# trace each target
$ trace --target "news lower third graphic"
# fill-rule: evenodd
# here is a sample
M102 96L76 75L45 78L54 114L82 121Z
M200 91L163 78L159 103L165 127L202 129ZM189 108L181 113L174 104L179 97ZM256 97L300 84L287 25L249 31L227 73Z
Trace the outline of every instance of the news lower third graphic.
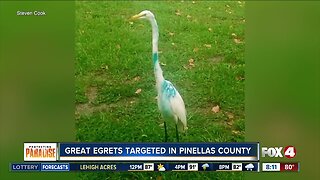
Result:
M55 172L78 171L161 171L200 171L204 172L221 171L231 172L234 171L260 172L296 172L300 171L300 162L260 162L260 154L264 157L282 159L280 158L293 159L296 155L297 151L294 146L276 147L261 147L261 153L259 143L24 143L24 162L10 163L10 170L14 172L19 172L23 171L30 172L46 172L51 171Z

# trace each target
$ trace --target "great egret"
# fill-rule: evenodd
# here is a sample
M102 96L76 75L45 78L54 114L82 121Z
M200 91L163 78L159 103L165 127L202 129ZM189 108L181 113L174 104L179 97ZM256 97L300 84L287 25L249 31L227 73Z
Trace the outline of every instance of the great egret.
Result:
M167 133L166 120L170 119L174 120L176 127L176 138L179 143L179 137L178 130L181 132L185 132L187 129L187 123L185 105L183 99L179 93L170 81L164 79L161 67L160 66L158 56L158 41L159 35L158 26L154 14L148 10L144 10L138 14L131 17L131 20L142 19L146 19L150 21L152 28L152 56L154 68L154 72L156 81L156 87L158 95L158 107L161 113L164 120L165 138L165 142L167 142L168 137Z

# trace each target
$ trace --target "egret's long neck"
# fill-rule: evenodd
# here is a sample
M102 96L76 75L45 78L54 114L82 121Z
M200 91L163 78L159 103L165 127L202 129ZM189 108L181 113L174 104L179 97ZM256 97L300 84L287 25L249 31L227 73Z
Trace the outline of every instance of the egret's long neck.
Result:
M158 26L156 21L155 18L153 18L149 21L151 22L152 30L152 50L153 54L156 53L158 54L158 41L159 35Z
M163 73L162 75L162 70L159 63L158 52L158 41L159 35L157 22L156 22L155 18L153 18L150 20L152 27L152 49L153 55L152 55L154 66L154 70L156 81L157 90L160 91L161 85L161 84L164 80Z

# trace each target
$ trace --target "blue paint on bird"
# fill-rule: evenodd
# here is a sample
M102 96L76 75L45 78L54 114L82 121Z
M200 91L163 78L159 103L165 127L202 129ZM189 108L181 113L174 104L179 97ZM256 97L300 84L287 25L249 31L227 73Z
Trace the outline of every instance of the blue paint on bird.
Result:
M153 53L153 60L154 64L158 62L158 53Z
M174 114L173 110L171 106L171 99L175 97L177 93L176 89L170 81L164 80L161 85L161 90L160 101L160 105L159 103L160 109L162 114L165 119L169 118L173 118L173 114Z
M171 98L175 96L176 94L176 90L172 83L169 81L165 80L164 82L163 80L162 87L162 94L168 98Z
M172 110L170 103L170 99L165 96L160 96L160 110L163 116L166 117L171 117L173 113Z

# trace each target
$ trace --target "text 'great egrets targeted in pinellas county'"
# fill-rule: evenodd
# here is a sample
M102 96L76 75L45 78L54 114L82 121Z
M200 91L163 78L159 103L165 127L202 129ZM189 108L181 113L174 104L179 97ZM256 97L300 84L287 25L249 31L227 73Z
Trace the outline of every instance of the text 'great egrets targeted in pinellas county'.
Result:
M150 155L173 154L196 155L212 155L216 154L237 155L249 155L251 148L249 147L220 147L216 149L215 147L178 147L180 148L174 147L166 147L168 148L162 147L124 147L126 148L120 147L68 147L64 149L66 154L71 155L96 154L94 155L120 155L124 154L131 155Z

